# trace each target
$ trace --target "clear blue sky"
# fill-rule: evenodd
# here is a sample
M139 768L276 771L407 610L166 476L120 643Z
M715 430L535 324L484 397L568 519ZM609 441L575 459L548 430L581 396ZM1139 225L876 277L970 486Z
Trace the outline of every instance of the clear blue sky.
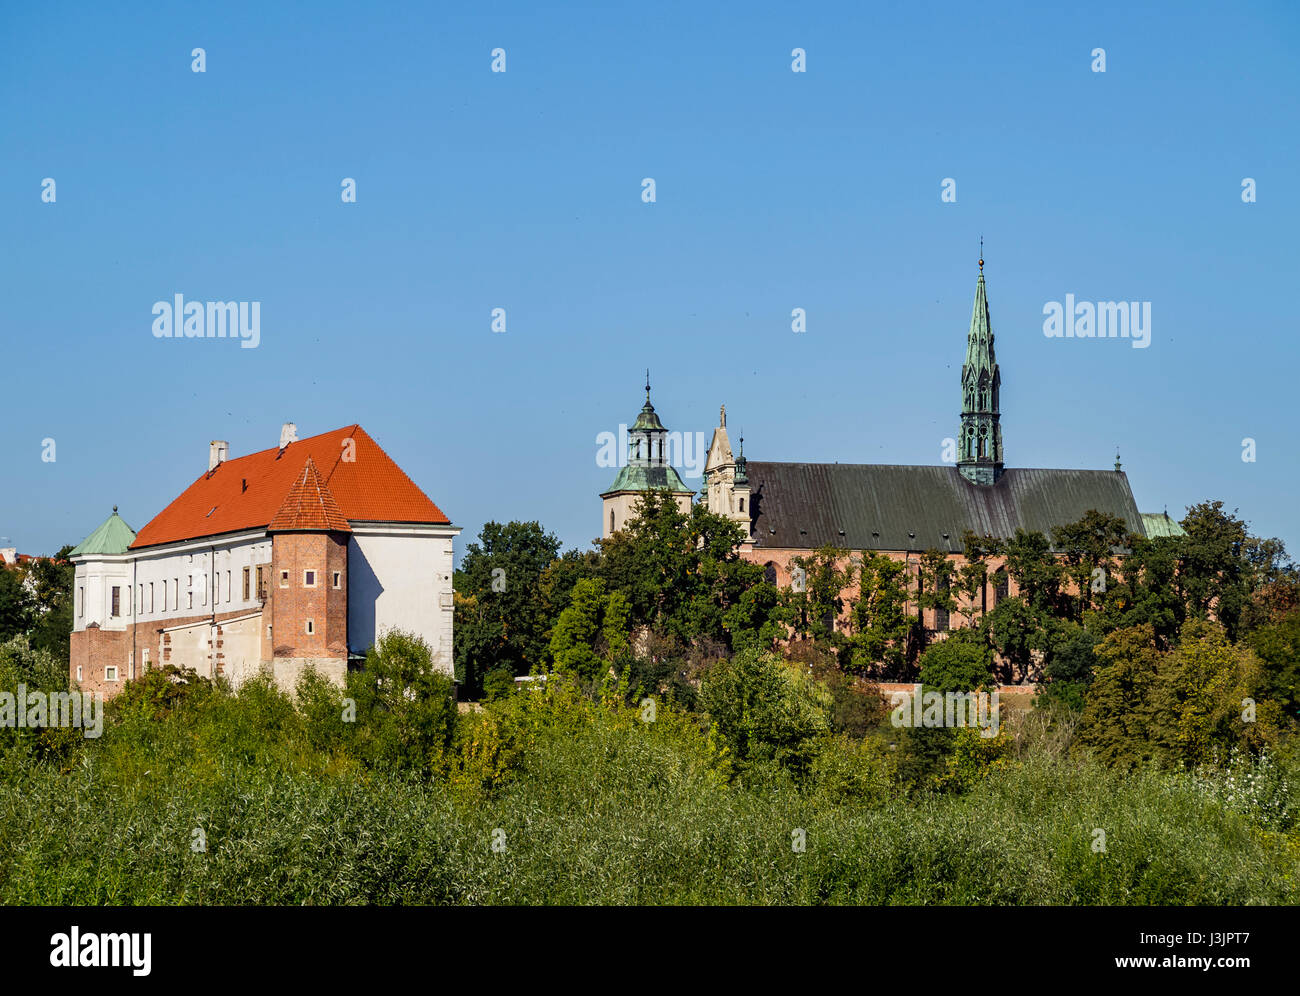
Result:
M0 373L6 396L0 440L0 542L37 555L80 540L116 505L137 530L206 468L208 440L229 439L233 455L274 445L286 419L305 436L359 421L463 529L458 554L486 520L537 519L573 547L600 533L599 495L614 473L597 465L596 435L635 418L650 365L656 406L670 429L709 432L723 401L751 459L934 464L959 423L959 380L981 236L1003 385L1003 429L1008 466L1110 468L1118 444L1140 508L1182 515L1186 504L1215 497L1299 555L1296 386L1300 236L1300 9L1294 3L1212 4L862 4L408 5L209 3L158 13L149 5L36 6L0 4ZM153 338L151 306L179 292L188 299L261 301L261 345ZM1153 344L1045 338L1042 307L1065 298L1152 302ZM340 203L341 178L356 178L358 203ZM807 309L808 333L790 331L793 307ZM490 331L492 308L507 308L507 333ZM807 73L790 72L792 48L807 50ZM57 203L41 203L42 178L57 180ZM641 202L641 178L656 179L657 203ZM1242 178L1256 179L1258 203L1241 202ZM193 47L206 49L207 73L190 72ZM957 202L940 202L943 178L957 180ZM507 50L507 72L490 72L495 47ZM1093 48L1106 49L1106 73L1091 72ZM1242 438L1256 440L1257 462L1242 462ZM56 440L57 462L41 462L44 438Z

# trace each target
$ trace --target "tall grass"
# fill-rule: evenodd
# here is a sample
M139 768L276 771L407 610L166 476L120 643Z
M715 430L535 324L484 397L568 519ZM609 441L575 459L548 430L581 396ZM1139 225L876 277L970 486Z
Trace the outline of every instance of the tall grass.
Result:
M688 718L663 707L652 724L622 705L592 703L562 689L512 696L462 725L453 757L427 772L387 771L365 766L338 744L325 744L284 695L255 682L234 695L214 692L156 718L142 713L116 717L99 741L86 741L59 763L35 760L21 743L10 744L0 762L0 901L11 904L689 903L1238 904L1295 902L1300 841L1221 801L1187 776L1150 771L1123 776L1089 761L1036 753L1010 760L963 794L911 796L868 778L862 790L825 791L815 777L800 786L778 772L740 779L723 749ZM871 754L854 755L854 763L873 764Z

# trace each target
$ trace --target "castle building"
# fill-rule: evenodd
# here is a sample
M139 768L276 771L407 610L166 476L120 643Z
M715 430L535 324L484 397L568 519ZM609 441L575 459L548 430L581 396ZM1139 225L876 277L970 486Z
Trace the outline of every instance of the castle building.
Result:
M84 689L111 695L151 665L174 664L210 678L225 677L235 686L254 673L270 672L281 687L290 689L308 665L341 684L350 659L360 658L385 630L398 627L426 639L441 670L452 673L452 543L459 530L358 424L298 441L294 424L285 423L278 446L231 460L226 441L211 442L207 471L136 533L116 510L69 554L75 570L70 678Z
M641 496L648 491L668 490L683 511L689 513L694 492L684 484L676 469L668 461L668 431L662 424L651 402L649 376L647 371L646 400L634 423L628 430L628 459L610 486L600 496L603 503L602 538L609 538L635 516L635 507Z

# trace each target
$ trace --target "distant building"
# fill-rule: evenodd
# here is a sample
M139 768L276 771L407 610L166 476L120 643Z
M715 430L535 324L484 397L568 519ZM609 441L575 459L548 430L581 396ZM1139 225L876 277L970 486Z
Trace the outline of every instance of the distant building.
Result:
M383 631L398 627L425 638L442 670L452 672L452 543L459 530L358 424L299 441L293 423L286 423L278 446L231 460L226 442L211 442L207 471L135 534L116 510L69 555L75 571L70 677L84 689L113 694L145 668L169 663L238 684L253 673L270 672L282 687L291 688L307 665L341 683L350 658L361 657Z
M792 583L792 561L824 546L839 548L857 557L868 551L906 562L915 591L922 553L937 549L956 562L964 561L963 532L1009 539L1019 528L1052 536L1053 529L1076 521L1091 509L1114 516L1139 536L1181 535L1182 529L1166 514L1140 514L1117 454L1113 470L1006 468L1000 419L1000 376L981 260L961 377L961 411L955 465L923 466L747 461L743 445L733 454L724 405L709 446L700 497L712 512L731 518L746 534L740 555L765 566L768 579L781 587ZM604 493L606 538L632 516L639 492L666 487L689 509L688 491L653 443L665 432L649 401L648 384L646 405L629 435L642 441L612 486ZM935 632L966 625L1016 591L999 558L992 558L986 589L973 600L958 599L958 612L926 609L925 626ZM856 598L855 587L844 594Z
M750 462L731 455L724 407L710 447L702 493L711 511L730 517L747 530L749 541L741 547L743 557L766 566L769 579L782 586L791 583L791 561L823 546L883 554L907 563L915 580L922 552L935 549L963 562L963 531L1009 539L1019 528L1051 536L1054 528L1076 521L1091 509L1120 518L1131 532L1141 536L1180 535L1183 530L1166 514L1140 514L1117 455L1113 470L1034 469L1005 468L1000 416L1000 376L981 260L961 379L962 403L955 466ZM996 560L990 561L990 579L980 597L953 614L928 609L926 627L938 631L962 625L1016 591Z
M675 468L668 461L668 431L661 422L650 400L650 385L647 373L646 400L636 420L628 431L628 461L619 471L614 481L600 496L603 503L602 537L607 539L634 517L637 501L647 491L666 490L671 493L683 511L689 512L694 492L685 485Z

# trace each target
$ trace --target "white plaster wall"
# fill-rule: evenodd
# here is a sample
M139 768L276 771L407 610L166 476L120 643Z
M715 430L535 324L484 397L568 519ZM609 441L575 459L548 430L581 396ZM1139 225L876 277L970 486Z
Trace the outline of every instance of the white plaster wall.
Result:
M217 541L171 544L154 549L148 548L136 555L135 588L132 599L140 599L143 586L143 607L136 617L139 622L157 621L165 626L168 620L218 613L253 611L261 608L256 589L256 567L271 561L271 539L264 533L246 534ZM250 568L250 589L248 600L242 599L242 571L245 566ZM164 582L167 590L166 609L162 609ZM149 611L151 583L153 587L153 612ZM215 585L212 579L214 568L219 578ZM176 580L179 580L179 598L176 597ZM217 597L213 605L214 590Z
M124 630L133 620L130 598L130 564L122 557L89 558L75 563L73 630L83 630L92 623L97 623L104 630ZM120 614L117 618L111 617L111 590L114 585L121 587Z
M348 552L348 636L350 652L362 654L388 629L397 628L414 633L429 644L436 662L447 674L453 673L453 612L452 593L453 541L460 528L450 527L353 523Z

